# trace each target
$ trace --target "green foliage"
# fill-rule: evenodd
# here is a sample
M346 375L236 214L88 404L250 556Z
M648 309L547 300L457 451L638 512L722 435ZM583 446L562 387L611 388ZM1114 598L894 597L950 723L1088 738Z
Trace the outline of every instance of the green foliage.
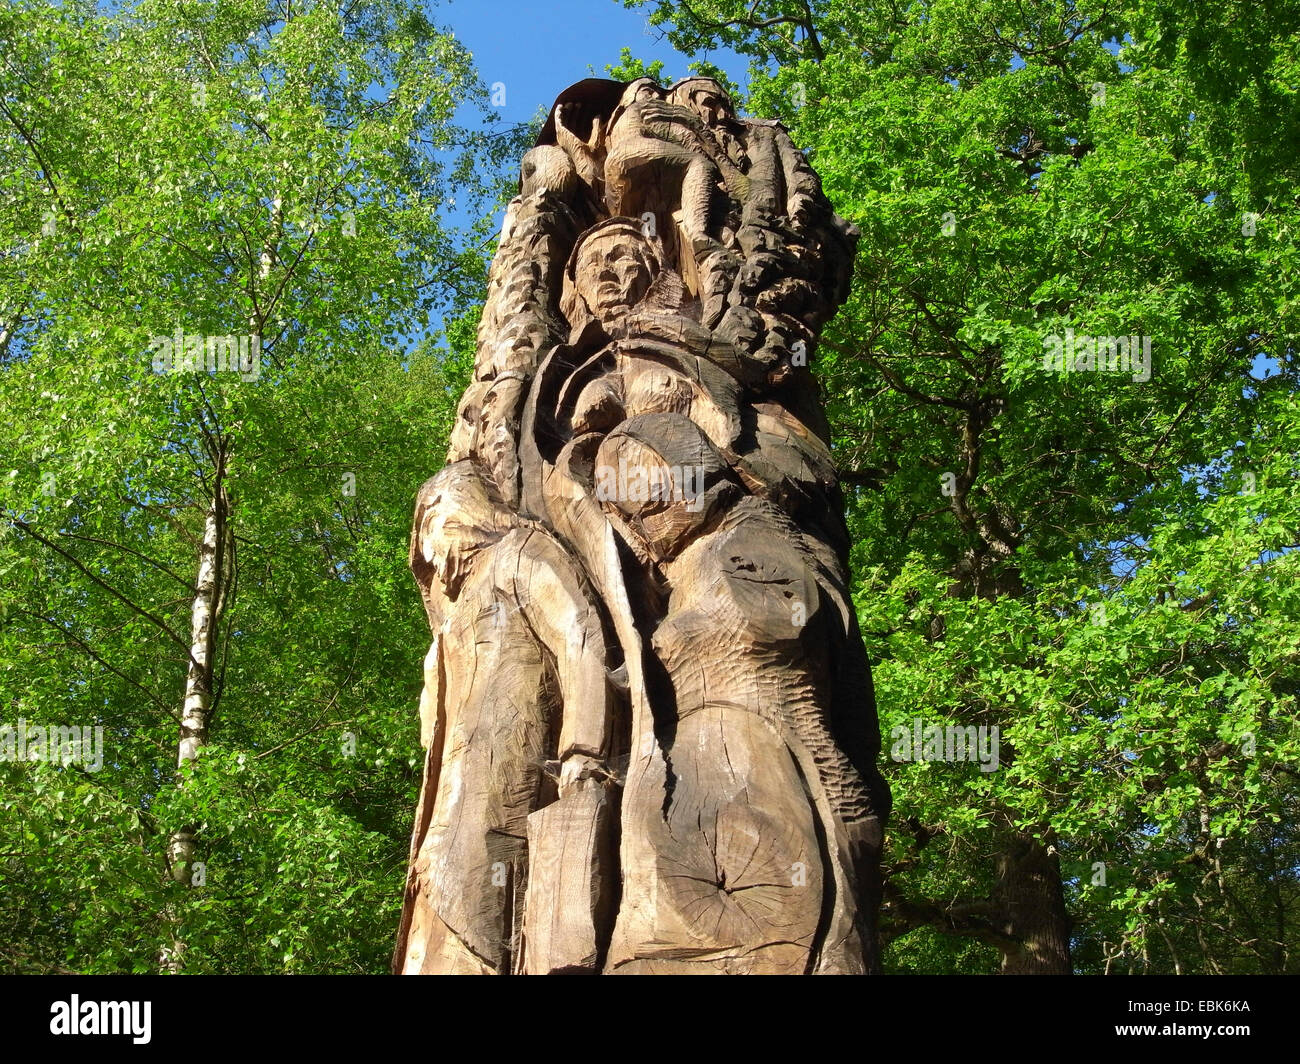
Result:
M616 65L605 65L605 71L611 79L626 82L630 82L643 77L648 77L662 84L669 79L663 73L665 65L662 60L656 60L647 64L639 58L633 56L631 49L624 47L620 53L620 62Z
M0 114L0 722L104 727L104 766L0 763L0 919L7 928L0 964L5 971L151 972L173 934L184 942L186 972L383 972L395 933L419 768L416 708L427 632L405 559L415 488L441 464L483 291L486 218L508 189L521 134L460 130L452 116L487 99L465 50L416 5L295 4L286 24L281 5L144 1L108 15L80 5L9 4L0 13L5 78ZM236 561L219 631L209 744L179 782L175 769L200 534L220 453L225 453ZM261 374L155 372L152 337L256 334L263 338ZM165 841L180 824L198 827L190 884L166 876ZM464 234L449 227L444 209L454 197L485 216ZM426 329L441 316L450 349Z
M891 972L988 972L997 968L996 930L978 917L1011 837L1031 837L1058 855L1080 972L1296 972L1300 804L1297 329L1297 5L1279 0L1216 8L1186 1L916 0L881 6L838 0L631 0L703 74L718 45L751 57L747 110L783 120L821 174L830 200L862 230L853 297L825 335L818 362L849 497L857 609L873 662L885 739L916 721L998 728L1000 765L887 760L896 803L887 852L886 965ZM103 726L103 766L0 762L0 967L9 972L151 972L175 935L193 972L377 972L388 965L419 770L415 709L427 632L405 561L413 492L441 463L456 404L471 369L492 213L510 194L528 129L460 128L455 116L487 99L466 51L420 7L404 3L271 5L259 0L146 0L108 10L22 1L0 9L0 724ZM227 454L236 568L221 623L209 743L179 779L174 769L199 540L220 454ZM154 372L151 342L181 327L187 335L260 335L261 375ZM1065 332L1151 336L1151 376L1043 371L1044 341ZM166 876L165 841L180 823L198 831L190 884ZM611 77L671 79L624 49ZM455 199L473 221L460 233L446 219Z
M605 65L605 72L609 78L625 82L630 82L642 77L648 77L665 86L679 79L664 73L665 64L661 59L648 62L634 56L630 48L625 47L620 50L620 62L616 65ZM743 92L721 67L706 60L688 62L689 76L700 76L713 78L726 89L738 107L743 103Z

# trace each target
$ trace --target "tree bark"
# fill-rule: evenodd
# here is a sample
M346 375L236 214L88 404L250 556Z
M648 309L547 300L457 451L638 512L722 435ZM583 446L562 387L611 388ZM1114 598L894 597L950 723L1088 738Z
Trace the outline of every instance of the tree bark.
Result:
M1009 941L999 942L1002 975L1069 975L1072 971L1070 956L1070 923L1063 896L1059 860L1053 849L1031 836L1016 833L1005 841L995 859L996 880L992 895Z
M665 90L646 78L628 85L591 79L565 90L522 168L520 195L510 205L491 272L473 379L461 402L445 469L420 489L410 556L433 633L420 709L427 757L393 968L408 973L858 973L878 970L879 851L890 797L876 766L880 740L869 670L849 590L847 527L817 386L809 368L821 327L848 293L857 230L833 212L814 173L777 123L738 119L717 83L694 77Z
M191 612L191 640L182 707L177 752L178 786L183 784L183 774L207 744L214 683L216 636L226 596L230 552L233 546L229 531L229 502L225 488L227 453L224 448L217 450L213 494L205 516L203 536L200 543L194 595ZM168 875L179 884L191 884L196 847L196 825L190 824L178 827L168 836L167 851ZM184 969L185 942L176 930L175 911L170 909L164 917L171 929L171 944L162 951L161 966L164 972L175 974Z

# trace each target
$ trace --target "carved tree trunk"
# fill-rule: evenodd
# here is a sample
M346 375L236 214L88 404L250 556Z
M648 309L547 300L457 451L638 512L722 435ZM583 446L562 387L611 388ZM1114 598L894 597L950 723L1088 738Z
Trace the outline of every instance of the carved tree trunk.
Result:
M737 119L717 83L696 77L665 90L651 82L585 81L565 90L522 168L521 192L508 208L478 338L474 377L461 402L445 468L419 491L410 556L433 632L420 708L426 760L394 970L409 973L854 973L875 971L880 841L890 797L875 765L880 743L870 676L849 592L847 530L816 383L809 370L820 328L847 294L857 230L832 212L816 177L779 123Z

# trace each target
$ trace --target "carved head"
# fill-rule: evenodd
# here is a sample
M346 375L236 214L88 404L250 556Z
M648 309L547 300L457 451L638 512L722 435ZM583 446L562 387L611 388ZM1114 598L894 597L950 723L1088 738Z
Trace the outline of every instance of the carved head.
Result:
M625 218L612 218L585 233L571 256L567 277L565 309L572 323L577 301L581 301L590 313L604 324L619 318L643 299L660 271L661 261L655 246L635 221Z
M521 372L511 371L498 376L492 383L483 399L480 410L480 425L476 443L476 454L491 471L501 492L509 491L508 485L514 480L518 468L516 440L520 411L529 382Z
M618 105L618 110L622 110L634 103L647 100L664 98L666 92L652 78L642 77L630 82L625 89Z
M618 102L610 114L607 129L612 130L619 122L625 112L635 104L651 100L663 100L666 96L666 91L651 78L641 77L626 85Z
M501 537L513 524L494 486L468 461L458 461L447 466L423 485L417 499L411 549L411 568L423 588L433 591L436 580L446 598L454 599L479 552Z
M576 188L578 179L574 165L565 151L557 146L543 145L534 148L525 153L521 165L520 192L525 198L539 192L548 192L563 200L568 200Z
M725 120L734 118L734 107L728 94L715 79L704 77L683 79L671 88L669 98L670 102L692 108L708 126L713 127Z
M482 405L484 399L492 387L492 382L475 380L467 387L460 400L456 418L450 435L449 446L449 461L456 461L470 457L474 453L478 437Z

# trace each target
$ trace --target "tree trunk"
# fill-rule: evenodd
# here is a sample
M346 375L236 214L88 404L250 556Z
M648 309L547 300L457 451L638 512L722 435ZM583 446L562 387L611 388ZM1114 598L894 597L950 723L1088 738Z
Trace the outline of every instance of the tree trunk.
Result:
M1001 833L1001 848L995 857L994 911L999 914L1005 936L998 936L997 944L1001 957L1001 974L1071 974L1068 920L1057 855L1030 835L1013 831ZM1027 593L1014 557L1019 542L1020 522L993 502L984 514L975 511L969 494L980 468L983 436L1005 404L1002 400L987 400L972 406L962 427L960 447L962 472L957 478L950 504L962 530L978 537L978 546L965 552L954 567L950 594L963 598L978 596L992 601L1005 596L1020 597Z
M1001 975L1067 975L1072 973L1069 941L1070 923L1064 901L1058 856L1032 836L1016 834L1005 841L995 859L996 881L992 897L1003 922L1003 929L1014 942L998 944L1001 955Z
M231 543L228 528L229 504L224 485L227 452L218 450L213 495L206 514L199 555L191 619L191 644L185 684L177 753L178 785L183 785L183 773L207 744L214 683L216 635L226 594ZM192 884L197 829L193 824L180 826L169 835L167 850L168 872L172 879L181 884ZM184 967L185 942L175 930L176 913L170 909L164 917L172 929L172 943L162 952L161 965L164 972L179 973Z
M461 402L445 469L421 489L410 553L434 637L425 665L421 739L428 751L394 967L406 973L855 973L876 971L880 844L890 797L876 766L880 742L870 675L849 591L848 536L818 388L809 368L821 327L847 295L858 231L833 213L814 174L779 124L737 119L718 84L696 77L665 91L646 78L628 85L588 79L563 93L522 167L521 192L508 209L480 327L474 377Z

